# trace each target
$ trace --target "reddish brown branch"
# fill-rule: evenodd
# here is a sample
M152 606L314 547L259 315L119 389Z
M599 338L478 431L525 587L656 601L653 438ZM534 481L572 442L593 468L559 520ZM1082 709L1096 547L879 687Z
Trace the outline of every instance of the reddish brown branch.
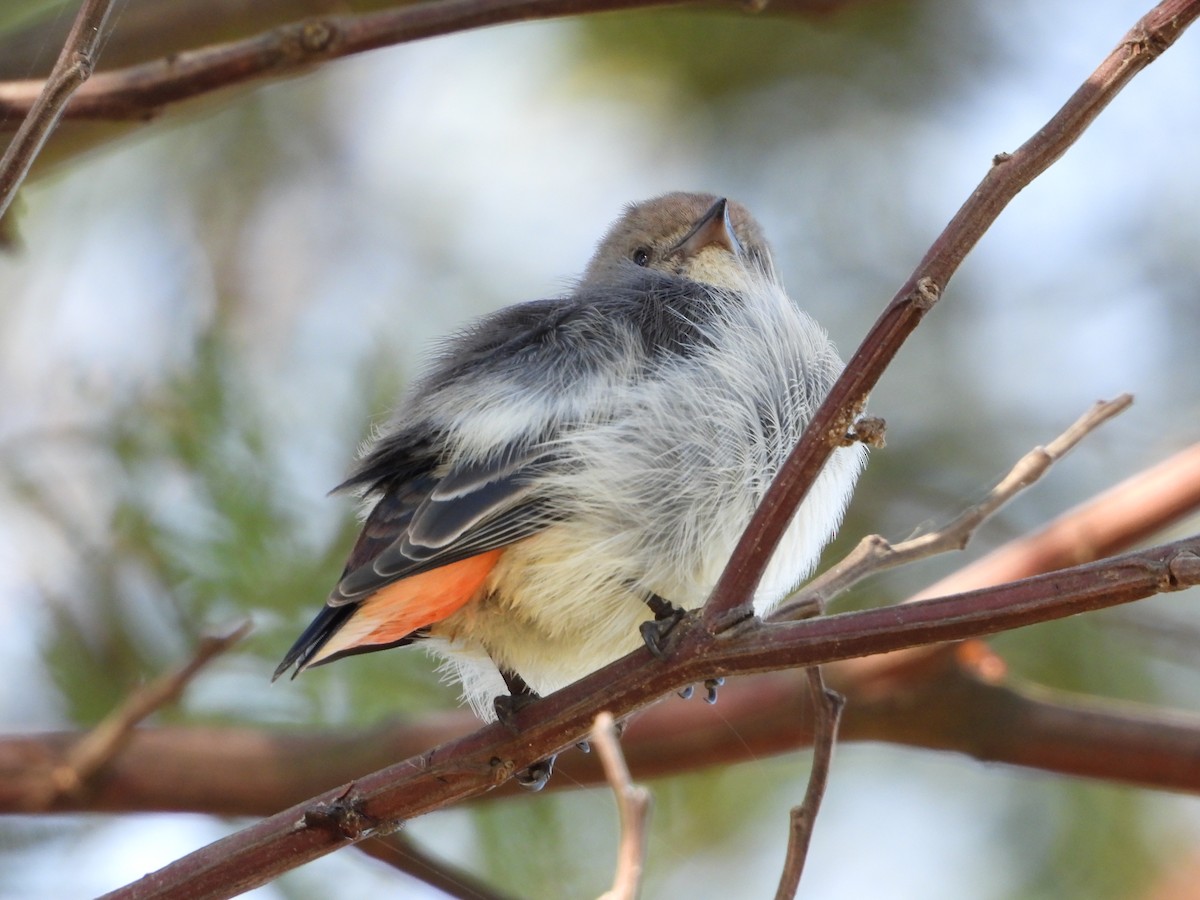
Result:
M362 13L389 7L412 5L404 0L230 0L172 0L168 5L159 0L122 0L119 25L103 48L106 61L115 66L127 66L202 46L234 40L304 18L345 12L350 9ZM50 63L39 54L40 48L62 46L70 23L60 23L58 17L46 16L31 22L26 28L5 33L0 41L0 79L29 78L47 73ZM854 5L866 5L879 0L773 0L768 4L760 2L749 4L756 8L766 6L769 14L817 18Z
M815 416L802 439L780 471L742 538L704 611L705 626L717 634L749 615L748 603L782 535L828 457L839 444L868 395L905 340L936 301L958 267L1012 198L1063 154L1131 78L1164 51L1200 13L1198 0L1164 0L1142 19L1048 123L1012 154L1000 154L984 179L952 219L870 331Z
M511 22L558 18L594 12L684 4L692 0L436 0L362 15L334 15L315 17L284 25L254 37L180 53L163 59L97 75L76 97L67 114L74 119L147 119L171 104L258 79L298 74L324 62L388 46L466 30ZM20 81L0 84L0 118L23 114L41 89L41 82Z
M247 728L172 728L137 731L82 795L62 796L50 785L51 775L80 736L63 733L0 738L0 814L57 811L190 811L229 815L265 815L475 729L478 722L468 714L444 713L361 733L266 732ZM811 736L799 723L810 715L792 672L735 682L723 688L721 705L729 730L713 719L704 706L669 702L632 721L623 746L638 777L655 777L782 752L807 744ZM1030 565L1050 570L1120 551L1200 507L1200 444L1132 478L1052 522L1026 553L1022 548L1031 540L1020 538L989 556L985 576L996 583L1031 574ZM934 705L913 701L903 716L889 716L887 698L934 690L924 686L928 673L958 666L959 658L992 660L977 641L966 648L926 648L840 662L825 669L831 683L852 700L841 738L901 742L974 752L954 730L962 731L975 715L991 721L987 705L957 709L939 694ZM1106 747L1124 746L1111 768L1093 775L1138 784L1137 759L1161 755L1152 749L1157 727L1165 728L1171 748L1200 745L1200 730L1190 720L1174 731L1170 715L1161 722L1146 714L1129 726L1117 710L1103 742ZM593 758L567 753L557 763L564 776L550 787L598 783L603 777ZM1199 773L1177 766L1161 782L1153 772L1143 786L1200 792ZM1043 742L1041 727L1053 729L1053 716L1030 717L1015 733L1035 746ZM972 577L962 588L983 587ZM1048 542L1054 553L1038 552ZM947 723L936 711L947 709Z
M1200 768L1195 765L1195 748L1200 745L1200 717L1006 683L961 653L927 658L882 681L845 664L826 666L830 684L850 700L839 734L840 741L875 741L962 753L973 758L1151 788L1200 794ZM60 798L53 810L101 812L186 812L248 816L267 815L475 729L478 722L466 713L431 717L413 725L398 723L367 731L272 731L248 728L168 727L138 730L86 793ZM733 679L722 689L719 716L705 704L668 699L631 720L621 744L630 767L639 779L662 777L754 760L807 747L812 741L813 716L807 684L797 672L789 671ZM75 733L52 733L0 739L0 813L45 812L45 807L26 805L48 764L79 739ZM606 780L595 755L568 752L559 757L549 791L599 785ZM506 785L490 796L517 792Z
M175 897L210 898L231 896L267 882L302 863L396 827L401 822L449 804L485 794L534 761L566 748L585 736L600 706L621 718L646 706L660 696L711 676L823 664L861 654L885 652L932 641L959 640L1126 602L1200 582L1200 536L1138 553L979 592L892 607L749 629L741 634L715 638L692 616L679 627L680 641L673 658L661 662L642 649L519 712L517 735L499 723L304 802L187 856L108 896L115 898Z

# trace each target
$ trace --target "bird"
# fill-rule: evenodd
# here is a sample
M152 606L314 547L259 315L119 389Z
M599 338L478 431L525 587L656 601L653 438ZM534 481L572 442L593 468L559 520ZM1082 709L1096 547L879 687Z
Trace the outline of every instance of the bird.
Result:
M702 606L772 480L844 365L824 329L787 296L762 229L742 204L709 193L672 192L628 207L601 240L579 280L562 296L520 303L483 316L444 340L401 402L393 420L374 437L339 490L356 492L365 500L366 518L340 577L319 613L282 659L274 678L358 653L418 643L434 653L482 720L508 719L519 706L578 680L653 639L647 625ZM764 617L809 574L839 525L866 456L861 443L836 449L782 538L754 595L754 612ZM525 786L540 788L550 771L530 767Z

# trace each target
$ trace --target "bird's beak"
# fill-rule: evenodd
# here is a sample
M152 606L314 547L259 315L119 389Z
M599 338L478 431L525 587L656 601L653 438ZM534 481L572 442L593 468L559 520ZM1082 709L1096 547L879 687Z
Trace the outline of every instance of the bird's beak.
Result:
M742 256L742 248L734 233L729 216L727 199L723 198L715 203L699 220L689 233L667 253L669 257L678 256L684 258L693 257L705 248L714 245L722 247L735 256Z

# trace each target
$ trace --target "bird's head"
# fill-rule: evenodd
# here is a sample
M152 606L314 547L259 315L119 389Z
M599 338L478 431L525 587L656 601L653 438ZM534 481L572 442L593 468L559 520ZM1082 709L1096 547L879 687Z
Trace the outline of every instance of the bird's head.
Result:
M748 275L777 281L769 247L758 224L741 204L708 194L675 192L630 206L603 238L584 273L583 285L597 285L633 265L684 277L694 281L736 291L746 288Z

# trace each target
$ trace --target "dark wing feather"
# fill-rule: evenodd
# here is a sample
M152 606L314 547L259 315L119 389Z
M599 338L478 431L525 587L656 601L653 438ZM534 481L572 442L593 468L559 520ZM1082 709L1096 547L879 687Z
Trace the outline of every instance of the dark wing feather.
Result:
M398 580L500 547L537 533L554 520L544 500L535 496L535 474L554 460L552 455L540 449L521 453L511 451L501 455L493 464L477 463L451 469L418 499L410 491L402 500L392 492L385 493L370 514L355 550L369 540L371 547L351 554L351 560L329 602L332 606L355 602Z
M503 546L537 533L551 523L552 516L544 500L531 497L530 477L551 458L547 453L503 453L493 467L483 463L452 469L441 478L427 473L385 489L372 509L351 552L342 577L319 614L297 640L274 673L277 678L294 665L300 670L353 614L360 601L393 582ZM387 645L398 646L411 642L420 632ZM373 645L361 651L384 649L381 645Z

